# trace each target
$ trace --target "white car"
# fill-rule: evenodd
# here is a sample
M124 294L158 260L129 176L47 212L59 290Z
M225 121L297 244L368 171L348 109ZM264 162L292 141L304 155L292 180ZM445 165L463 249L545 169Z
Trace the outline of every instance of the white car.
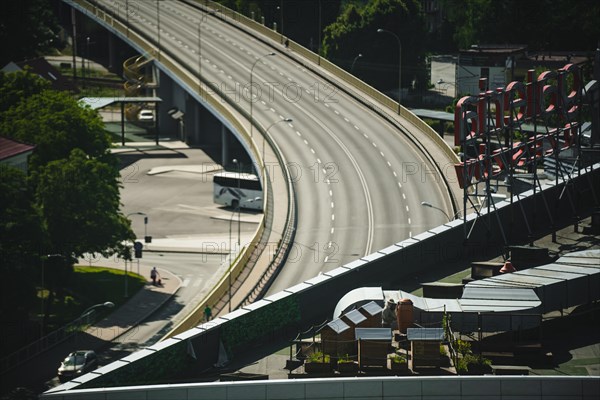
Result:
M152 122L155 120L154 111L152 110L146 109L142 109L138 114L138 120L142 122Z

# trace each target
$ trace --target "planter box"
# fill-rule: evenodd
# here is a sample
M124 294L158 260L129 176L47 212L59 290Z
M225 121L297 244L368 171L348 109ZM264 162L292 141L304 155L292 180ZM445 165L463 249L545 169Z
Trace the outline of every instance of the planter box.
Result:
M357 373L358 371L358 364L355 362L345 362L341 363L337 363L337 371L343 374L350 374Z
M306 362L304 365L304 369L306 373L327 373L331 371L331 367L329 363L328 363Z

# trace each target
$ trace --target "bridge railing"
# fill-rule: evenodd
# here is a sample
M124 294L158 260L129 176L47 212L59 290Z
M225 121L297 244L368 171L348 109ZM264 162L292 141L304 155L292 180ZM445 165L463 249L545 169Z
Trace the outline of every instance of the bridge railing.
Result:
M439 135L436 131L410 111L386 95L319 55L268 27L240 13L225 7L221 4L211 0L182 0L186 3L202 7L212 11L213 15L221 17L234 23L240 24L273 41L282 44L287 41L289 49L315 65L310 67L319 66L329 73L340 79L367 97L362 97L362 101L370 103L372 107L379 108L371 99L391 112L407 120L436 144L452 162L459 162L460 160L453 150Z
M103 22L123 37L130 41L147 56L152 57L174 74L186 85L191 88L196 88L200 97L217 113L224 117L231 125L233 129L241 135L244 141L250 145L250 150L258 162L262 180L265 184L262 189L268 190L266 169L255 141L250 136L239 115L234 113L225 104L231 105L240 114L249 120L248 113L237 104L229 102L227 97L223 96L217 87L211 87L212 92L208 92L209 85L203 85L200 79L194 76L180 66L171 55L152 45L152 38L146 38L128 27L125 23L97 5L85 0L63 0L76 6L79 10L90 15ZM206 305L213 305L228 292L229 274L233 281L239 276L254 251L264 232L264 225L262 222L255 232L249 243L240 253L217 284L184 321L171 332L167 336L186 330L200 323L204 317L204 309ZM291 182L287 180L289 186Z

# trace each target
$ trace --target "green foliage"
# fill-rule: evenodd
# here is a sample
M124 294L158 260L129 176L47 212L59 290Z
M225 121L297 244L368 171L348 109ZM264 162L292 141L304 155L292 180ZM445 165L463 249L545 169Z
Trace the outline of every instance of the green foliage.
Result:
M28 69L11 73L5 73L0 71L0 119L5 111L34 95L51 88L50 82L33 73Z
M464 356L471 353L471 346L470 342L461 340L462 339L458 339L455 344L456 352Z
M333 62L348 69L358 53L363 55L362 61L355 68L354 72L362 79L383 90L398 87L398 68L400 47L402 51L402 87L411 87L414 80L417 87L427 87L426 70L424 63L425 45L425 20L419 2L415 0L369 0L364 5L350 4L345 8L336 21L325 28L323 43L324 55ZM395 34L400 41L400 46L394 36L388 33L377 33L378 28Z
M54 46L58 45L57 33L59 32L59 27L50 7L49 0L19 0L17 1L5 1L2 5L2 13L0 13L0 43L2 43L2 50L0 54L0 67L11 61L19 61L41 55Z
M327 364L330 363L330 356L329 354L325 354L321 351L317 351L317 352L312 353L308 356L307 361L307 362L318 363L323 363Z
M34 273L34 266L38 265L39 260L36 249L42 238L42 229L40 217L32 201L33 197L32 192L28 185L25 174L20 170L4 164L0 164L0 270L4 280L10 284L4 285L0 295L0 321L12 322L25 320L27 315L35 300L35 290L30 278Z
M76 148L80 149L87 155L101 160L116 167L116 158L108 152L111 144L109 135L104 129L102 121L97 112L88 108L83 108L68 93L46 90L18 103L5 112L0 120L0 131L4 132L11 137L24 142L35 144L36 148L30 160L30 167L34 175L40 172L39 169L51 161L68 158L72 150Z
M596 22L600 13L600 3L593 0L587 0L575 2L564 0L553 1L539 0L530 0L526 1L514 0L495 1L491 0L444 0L442 6L446 13L455 44L460 48L467 48L474 44L503 43L523 43L533 50L587 50L594 49L600 33L600 25ZM577 40L573 40L573 32L577 32Z
M392 364L403 364L407 363L407 361L405 357L396 353L390 355L389 358L390 359Z
M352 363L355 361L347 354L344 356L339 357L337 362L338 364L343 363Z
M263 307L260 308L249 314L245 314L237 318L235 322L227 323L222 325L222 339L225 347L230 358L234 356L237 350L248 345L254 345L259 341L263 341L268 340L269 333L275 334L279 330L294 324L299 321L301 316L297 297L292 295Z
M118 172L115 168L87 155L81 149L74 149L68 158L49 162L39 175L37 197L52 248L58 250L60 254L70 254L80 256L87 252L100 253L104 255L115 253L124 253L123 241L135 239L126 219L120 212Z

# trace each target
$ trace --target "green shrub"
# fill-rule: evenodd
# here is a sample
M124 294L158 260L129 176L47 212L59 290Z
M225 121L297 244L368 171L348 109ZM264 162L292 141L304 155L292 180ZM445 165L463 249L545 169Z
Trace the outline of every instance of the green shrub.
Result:
M313 353L308 356L308 362L321 363L330 363L330 355L328 354L324 354L323 352L319 351Z

